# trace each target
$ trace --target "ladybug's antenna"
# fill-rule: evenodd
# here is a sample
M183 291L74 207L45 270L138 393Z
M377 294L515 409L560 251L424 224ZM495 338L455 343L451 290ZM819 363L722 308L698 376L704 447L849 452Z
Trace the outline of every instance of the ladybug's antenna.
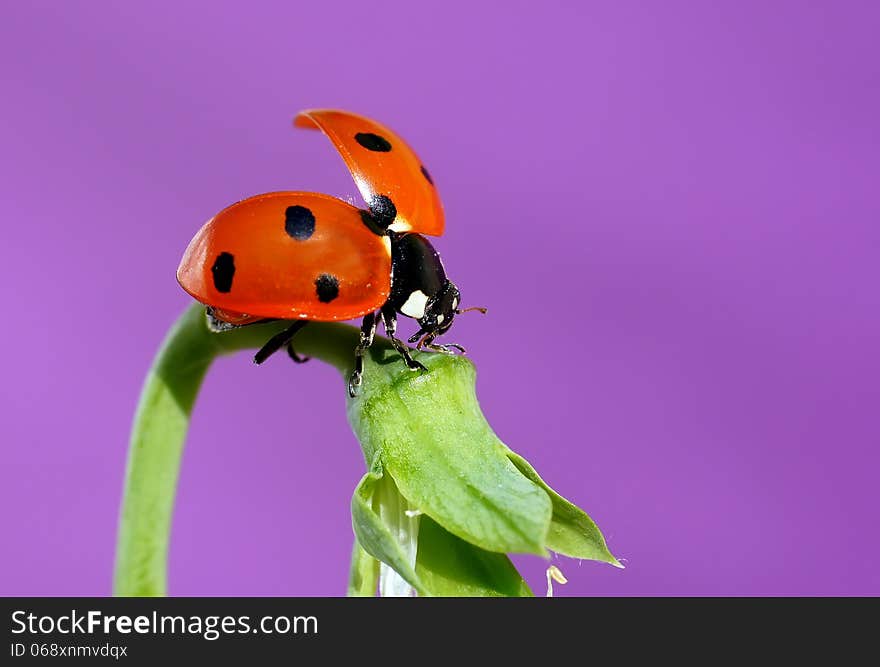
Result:
M461 314L472 311L478 311L482 313L482 314L486 314L488 309L484 307L470 307L460 310L456 309L455 312L457 314Z

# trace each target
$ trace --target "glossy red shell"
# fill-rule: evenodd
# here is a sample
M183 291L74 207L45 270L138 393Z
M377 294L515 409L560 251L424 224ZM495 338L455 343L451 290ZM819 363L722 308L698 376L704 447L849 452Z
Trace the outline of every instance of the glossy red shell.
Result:
M226 208L206 223L193 238L185 252L177 272L177 278L182 287L197 300L216 309L215 316L230 323L245 324L263 318L303 319L328 321L353 319L380 308L389 296L391 269L389 237L376 234L365 222L361 210L336 198L323 194L300 192L276 192L251 197ZM293 220L299 227L291 226L291 211L300 213ZM301 224L303 219L312 221L312 225Z
M368 206L372 206L377 195L388 197L394 204L397 214L389 229L399 232L413 232L430 235L441 235L444 230L444 212L438 192L426 167L406 142L389 128L373 120L350 112L328 109L305 110L297 115L294 122L296 126L321 130L328 136L343 158Z

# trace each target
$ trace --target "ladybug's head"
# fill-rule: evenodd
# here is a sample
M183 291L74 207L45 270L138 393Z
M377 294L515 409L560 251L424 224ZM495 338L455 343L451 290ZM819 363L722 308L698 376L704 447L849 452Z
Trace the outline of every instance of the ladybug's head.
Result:
M458 307L460 302L460 292L455 284L447 280L439 292L426 302L424 314L418 321L420 328L408 341L412 343L420 339L429 343L436 337L448 331L453 322L455 315L459 313Z

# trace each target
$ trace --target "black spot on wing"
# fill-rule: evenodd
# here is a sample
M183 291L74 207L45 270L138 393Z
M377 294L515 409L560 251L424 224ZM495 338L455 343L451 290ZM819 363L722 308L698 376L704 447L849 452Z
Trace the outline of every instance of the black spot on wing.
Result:
M376 223L381 228L387 229L394 221L397 216L397 210L395 205L391 199L384 195L375 195L370 202L370 212Z
M432 178L430 174L424 165L421 165L420 168L421 172L428 182L432 185L434 185L433 179Z
M330 303L338 297L339 291L339 284L338 280L334 275L325 273L320 275L315 281L316 293L318 300L323 303Z
M373 133L357 133L355 136L355 140L362 146L370 151L379 152L388 152L393 148L388 140L381 136Z
M288 207L285 212L285 232L292 238L299 241L304 241L311 237L315 229L315 218L311 210L303 206L296 205Z
M388 234L387 227L380 226L379 224L369 211L361 210L359 212L363 223L373 233L380 236L385 236Z
M229 293L231 290L233 279L235 273L234 256L227 252L220 252L211 268L214 286L217 291L223 293Z

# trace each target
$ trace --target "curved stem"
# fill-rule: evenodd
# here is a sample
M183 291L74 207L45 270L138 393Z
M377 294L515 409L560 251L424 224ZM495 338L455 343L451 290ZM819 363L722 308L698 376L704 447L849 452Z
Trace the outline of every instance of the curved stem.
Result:
M283 321L245 327L218 334L209 331L205 322L204 308L195 303L182 315L169 332L157 354L143 386L131 434L118 536L113 591L118 596L160 596L166 594L167 555L172 515L181 457L193 405L203 380L211 364L217 356L241 350L259 348L273 335L290 325ZM351 326L333 323L311 323L295 337L297 351L333 365L347 377L353 366L353 350L359 339L358 330Z

